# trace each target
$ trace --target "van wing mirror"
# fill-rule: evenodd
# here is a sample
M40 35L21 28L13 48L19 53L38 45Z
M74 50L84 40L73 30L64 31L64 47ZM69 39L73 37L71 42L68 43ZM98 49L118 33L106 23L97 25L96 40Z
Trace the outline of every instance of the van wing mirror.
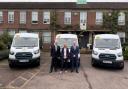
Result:
M90 47L91 51L93 49L93 45L91 43Z
M93 45L91 44L87 44L87 48L92 50L93 49Z
M9 50L11 48L11 44L8 44L7 47Z

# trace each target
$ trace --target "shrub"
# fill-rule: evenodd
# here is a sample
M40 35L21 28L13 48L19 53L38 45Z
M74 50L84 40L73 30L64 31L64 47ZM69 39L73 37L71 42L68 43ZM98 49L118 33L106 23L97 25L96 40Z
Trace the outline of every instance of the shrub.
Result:
M1 35L0 36L0 50L8 49L7 48L9 43L11 43L12 39L12 37L7 33L9 32L5 32Z
M123 53L124 59L127 60L128 60L128 49L126 49Z
M4 43L2 42L4 41L0 41L0 50L6 49L6 47Z

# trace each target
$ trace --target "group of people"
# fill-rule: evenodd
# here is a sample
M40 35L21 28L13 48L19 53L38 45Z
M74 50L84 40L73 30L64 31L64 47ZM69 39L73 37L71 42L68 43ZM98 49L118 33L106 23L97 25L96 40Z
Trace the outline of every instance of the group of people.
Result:
M78 65L79 57L78 59L79 52L79 48L74 40L72 47L71 45L70 52L69 50L66 43L65 42L62 49L61 50L60 45L59 47L56 41L51 47L51 54L52 60L51 61L50 74L53 70L54 69L56 73L58 67L58 63L60 63L60 69L61 69L60 73L61 73L65 70L66 72L68 68L68 65L69 61L71 65L71 69L70 69L72 73L75 69L76 73L80 73L78 71Z

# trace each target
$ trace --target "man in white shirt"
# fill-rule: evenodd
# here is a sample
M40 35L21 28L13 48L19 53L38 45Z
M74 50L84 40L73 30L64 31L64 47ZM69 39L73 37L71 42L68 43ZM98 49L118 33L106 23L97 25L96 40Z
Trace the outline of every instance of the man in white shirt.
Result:
M65 42L63 49L62 47L61 56L61 73L63 71L64 67L65 64L65 68L66 70L68 66L67 63L68 65L69 53L69 48L68 50L67 46Z

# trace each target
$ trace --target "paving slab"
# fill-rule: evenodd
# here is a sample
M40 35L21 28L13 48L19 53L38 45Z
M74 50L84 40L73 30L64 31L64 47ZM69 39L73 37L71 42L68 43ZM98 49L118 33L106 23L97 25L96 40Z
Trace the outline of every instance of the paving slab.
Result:
M83 66L83 68L87 75L89 81L91 85L92 89L128 89L128 63L126 60L125 64L125 68L122 70L120 70L108 67L101 67L103 66L97 67L93 67L92 68L91 63L90 59L91 61L91 55L87 61L86 59L86 64L84 60L81 61L83 62L81 62ZM86 58L87 58L87 55L85 55L81 57L83 58L81 59ZM90 63L90 65L87 64Z
M84 75L83 77L83 73L80 69L80 73L75 73L75 72L73 73L69 72L60 74L59 72L48 74L42 76L43 73L38 74L35 78L30 81L24 88L25 89L89 89L89 86L85 79Z

